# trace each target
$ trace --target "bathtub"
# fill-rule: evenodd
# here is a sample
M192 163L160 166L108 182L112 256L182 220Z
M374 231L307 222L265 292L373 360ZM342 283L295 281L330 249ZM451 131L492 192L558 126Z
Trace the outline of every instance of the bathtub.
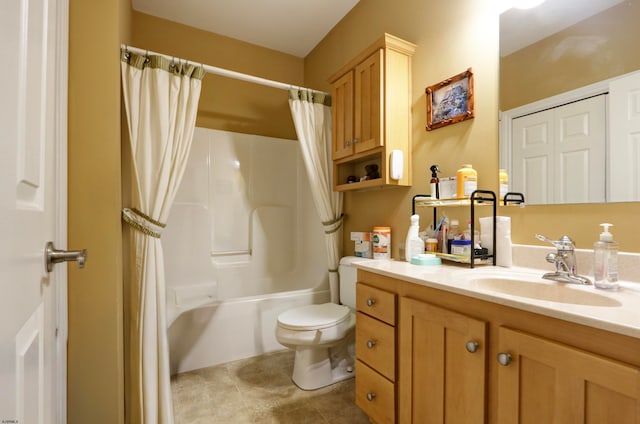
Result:
M211 305L194 309L181 315L169 329L171 370L172 374L203 368L265 353L284 349L275 338L276 319L280 313L293 307L326 302L330 300L329 290L302 289L294 291L244 297L217 302Z
M275 339L277 316L282 312L293 307L330 301L324 233L312 200L297 141L278 139L197 128L187 166L162 237L165 265L171 373L179 373L284 349Z

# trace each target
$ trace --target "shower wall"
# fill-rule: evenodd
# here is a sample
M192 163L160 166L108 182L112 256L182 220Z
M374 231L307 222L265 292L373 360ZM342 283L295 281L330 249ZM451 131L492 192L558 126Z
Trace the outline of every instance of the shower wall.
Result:
M297 141L200 128L196 128L190 158L162 237L165 265L169 322L177 318L170 331L172 367L175 372L232 360L280 348L274 337L277 313L293 306L328 301L328 278L324 234L313 201Z

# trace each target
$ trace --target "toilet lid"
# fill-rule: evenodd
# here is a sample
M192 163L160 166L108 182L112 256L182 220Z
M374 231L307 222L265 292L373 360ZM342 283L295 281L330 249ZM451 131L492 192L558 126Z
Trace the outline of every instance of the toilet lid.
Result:
M278 320L278 324L284 328L294 330L314 330L333 326L349 318L350 312L349 307L332 303L324 303L326 304L310 305L296 308L286 311L279 315Z

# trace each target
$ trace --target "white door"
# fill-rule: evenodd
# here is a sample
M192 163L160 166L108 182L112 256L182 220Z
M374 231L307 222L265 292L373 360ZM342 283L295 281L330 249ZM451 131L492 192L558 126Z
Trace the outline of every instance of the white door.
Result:
M66 245L66 104L67 0L2 0L0 8L0 50L3 61L0 82L0 132L2 150L0 154L0 422L23 424L65 422L66 384L66 270L60 265L51 273L46 272L44 264L44 244L50 240L61 246Z
M512 191L523 192L528 204L605 202L605 185L603 175L605 175L606 142L606 95L599 95L514 119L512 125L512 141L513 169L520 170L512 173Z
M546 110L521 117L513 120L512 135L513 172L511 177L512 191L523 193L528 204L547 204L553 202L553 182L554 144L553 140L554 132L554 114L552 110Z
M640 172L639 168L640 160L640 71L615 80L610 83L610 134L608 172L608 184L609 196L608 201L614 202L629 201L638 201L640 197Z
M599 95L559 107L555 109L555 173L555 203L599 203L605 201L605 184L603 176L605 172L606 132L606 95Z

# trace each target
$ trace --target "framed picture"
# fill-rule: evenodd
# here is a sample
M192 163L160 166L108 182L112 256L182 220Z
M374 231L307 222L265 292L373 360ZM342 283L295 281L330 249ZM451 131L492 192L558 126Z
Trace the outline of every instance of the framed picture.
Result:
M474 117L473 73L471 67L468 70L434 85L427 87L426 91L427 121L426 130L431 130L472 118Z

